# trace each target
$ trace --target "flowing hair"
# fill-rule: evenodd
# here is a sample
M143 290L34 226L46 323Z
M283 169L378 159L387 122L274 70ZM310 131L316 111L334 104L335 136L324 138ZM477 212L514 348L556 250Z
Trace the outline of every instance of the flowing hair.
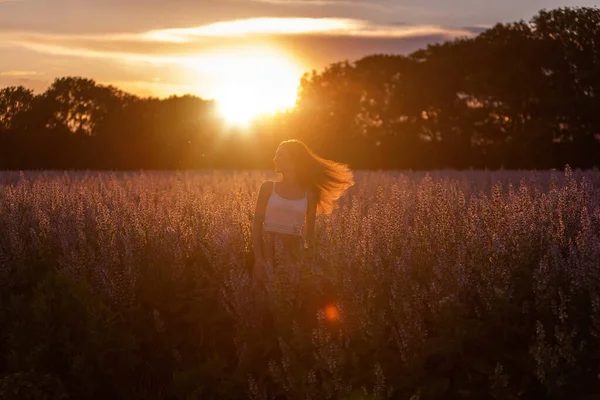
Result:
M296 167L296 171L298 182L304 189L312 191L316 197L317 205L317 212L327 214L331 213L336 206L336 202L345 191L350 187L354 185L353 173L347 165L328 160L318 156L314 153L302 142L298 140L288 140L281 143L280 147L285 149L287 153Z

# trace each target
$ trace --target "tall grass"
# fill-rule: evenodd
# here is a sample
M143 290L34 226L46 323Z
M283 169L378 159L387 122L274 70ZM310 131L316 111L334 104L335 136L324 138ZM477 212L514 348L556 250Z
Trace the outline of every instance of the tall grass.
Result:
M340 209L317 220L318 246L295 267L268 269L266 302L258 301L251 288L251 223L257 188L268 175L260 172L29 173L0 174L0 394L21 393L19 398L52 391L66 398L288 398L292 399L353 398L578 398L600 394L600 172L570 171L561 172L509 172L357 173L357 184L341 200Z

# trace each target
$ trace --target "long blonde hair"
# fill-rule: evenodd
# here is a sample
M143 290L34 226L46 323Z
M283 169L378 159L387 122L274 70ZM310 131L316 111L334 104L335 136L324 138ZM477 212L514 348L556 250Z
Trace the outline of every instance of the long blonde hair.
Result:
M328 214L336 207L336 202L345 191L350 187L354 185L353 173L347 165L328 160L318 156L314 153L302 142L298 140L288 140L281 143L280 147L284 149L290 157L296 168L296 175L299 183L305 190L309 190L313 192L317 201L317 212Z

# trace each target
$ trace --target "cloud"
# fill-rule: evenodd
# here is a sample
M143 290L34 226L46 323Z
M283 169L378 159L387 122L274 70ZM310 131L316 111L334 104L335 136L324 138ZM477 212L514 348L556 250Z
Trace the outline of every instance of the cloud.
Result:
M143 35L143 39L153 39L159 41L182 43L197 38L226 37L268 35L284 35L314 33L322 34L350 29L356 23L352 20L332 18L252 18L246 19L213 23L197 27L172 29L166 29L151 31Z
M364 1L338 0L249 0L250 2L274 5L289 6L301 6L305 7L322 6L342 6L353 7L368 8L385 9L390 8L380 4Z
M480 26L469 26L464 28L464 30L465 30L472 33L473 35L477 35L482 33L491 28L493 27L490 25L482 25Z
M401 23L378 24L364 20L335 18L252 18L219 22L194 27L162 29L136 33L82 34L77 35L21 31L0 31L0 42L11 43L42 42L52 44L69 43L86 43L93 47L110 47L110 45L122 45L126 47L131 44L141 45L145 43L155 44L160 43L195 43L212 41L216 38L243 38L290 35L323 35L353 37L402 38L429 35L444 35L449 37L466 36L472 36L474 28L454 29L431 25L412 25Z
M393 42L400 43L408 41L430 42L475 35L474 29L452 29L430 25L412 25L395 23L385 24L377 24L363 20L331 18L254 18L220 22L194 27L156 30L133 33L91 34L81 35L61 34L40 32L0 31L0 45L17 46L42 53L90 58L109 58L125 62L178 63L191 55L200 60L213 58L226 52L247 47L265 46L274 42L283 43L285 48L309 54L300 47L317 45L321 42L329 43L335 49L335 43L343 44L342 48L352 50L353 42L363 51L368 51L367 44L385 43L388 49Z
M199 44L191 44L183 48L175 44L152 41L146 38L141 34L84 35L75 35L38 32L0 31L0 45L18 47L45 54L79 57L95 59L111 59L135 62L151 62L161 60L168 62L171 56L176 60L178 52L185 54L195 51Z
M289 49L301 60L311 60L310 69L319 69L329 64L340 61L356 61L368 55L379 54L409 54L430 44L442 42L449 38L444 35L428 35L422 36L399 38L346 37L328 36L324 37L312 36L282 37L275 39L274 43L282 48Z
M31 76L44 75L44 73L42 73L34 71L11 70L7 71L4 71L0 72L0 76L7 77L26 77Z
M454 37L459 36L470 36L473 32L462 29L451 29L430 25L384 24L378 24L363 20L334 18L253 18L213 23L197 27L185 28L156 30L145 33L142 37L146 40L154 40L162 42L184 43L199 38L274 35L290 35L307 34L332 35L337 36L397 38L425 35L438 35L443 34Z
M227 68L249 68L253 60L269 58L275 60L285 59L292 62L303 71L321 68L330 63L345 60L353 61L372 54L407 54L429 44L443 41L460 36L474 36L473 28L463 29L452 29L430 25L412 25L397 23L379 24L363 20L331 18L254 18L242 20L226 21L193 27L107 34L62 34L30 31L0 30L0 45L24 49L40 54L66 57L75 64L81 64L84 60L95 70L104 68L143 71L159 68L177 68L181 71L191 71L192 77L202 75L206 81L202 86L209 86L211 81ZM4 78L28 78L28 68L39 68L21 64L6 68ZM95 60L110 60L101 63Z

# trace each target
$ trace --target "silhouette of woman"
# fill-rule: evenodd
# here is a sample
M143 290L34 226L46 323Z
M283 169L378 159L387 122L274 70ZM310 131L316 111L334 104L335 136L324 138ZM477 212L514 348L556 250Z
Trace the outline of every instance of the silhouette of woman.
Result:
M352 171L345 165L321 158L315 154L303 143L297 140L290 140L280 143L273 160L276 170L283 177L279 182L269 181L262 182L256 204L252 231L253 249L255 257L253 276L253 283L256 289L264 284L266 267L298 262L303 249L312 247L314 240L315 218L317 213L329 214L344 191L354 184Z

